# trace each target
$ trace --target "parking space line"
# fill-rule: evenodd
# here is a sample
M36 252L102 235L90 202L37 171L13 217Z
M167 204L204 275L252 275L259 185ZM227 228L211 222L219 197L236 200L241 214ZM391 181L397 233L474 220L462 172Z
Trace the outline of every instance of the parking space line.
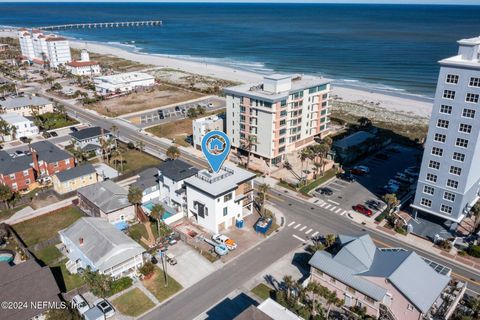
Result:
M336 208L338 207L334 206L329 209L329 210L333 212L335 209L336 211Z
M327 204L325 207L325 209L327 209L332 206L331 204Z
M315 237L319 232L317 231L315 232L311 235L311 237Z
M343 208L338 208L338 210L334 213L337 213L338 214L342 209Z
M292 221L292 222L288 224L288 227L292 226L295 222L296 221Z
M300 224L298 224L293 228L296 229L302 225Z
M328 203L324 202L319 206L323 208L323 207Z
M339 205L339 203L328 199L327 201L336 205Z
M337 188L330 185L327 187L336 191L342 191L343 188L338 188L337 186Z
M311 231L312 233L313 229L310 229L304 233L308 235Z
M307 241L302 238L294 234L294 235L291 236L303 242L305 242Z
M300 230L299 228L299 231L302 231L307 228L307 226L303 226Z
M347 210L344 210L340 215L342 216L346 214L347 212Z

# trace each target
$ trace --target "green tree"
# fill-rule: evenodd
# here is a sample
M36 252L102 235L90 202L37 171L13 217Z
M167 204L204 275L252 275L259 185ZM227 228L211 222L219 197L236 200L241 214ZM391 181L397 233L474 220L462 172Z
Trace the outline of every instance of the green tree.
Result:
M166 154L168 158L173 160L179 158L181 154L180 155L180 150L175 146L172 145L167 149Z
M242 149L246 150L247 152L247 160L245 165L246 169L249 169L250 158L251 156L251 152L254 146L258 144L256 136L250 135L248 135L240 141Z
M128 200L135 208L135 212L138 213L139 207L141 205L143 196L142 190L139 187L135 186L130 186L128 193Z
M139 151L143 151L145 147L145 145L143 141L142 140L138 140L136 146L136 147Z
M325 238L325 243L326 247L330 247L331 246L335 243L336 239L336 235L334 234L327 234Z
M0 184L0 201L2 201L6 206L8 208L10 207L9 202L10 198L11 200L14 194L12 190L6 185L2 184Z
M155 204L152 208L150 214L155 220L156 218L156 222L158 234L160 237L160 224L162 220L162 218L165 212L165 208L160 204Z
M107 297L110 292L113 280L109 275L101 274L97 271L93 271L88 268L83 275L85 281L94 295L104 298Z
M291 292L294 287L295 283L293 279L290 275L285 275L282 279L285 291L286 292L287 302L290 302L291 298Z
M202 115L206 114L205 113L205 108L200 105L197 105L196 109L196 113L201 116Z
M387 214L390 215L393 208L394 208L401 202L397 199L396 194L392 193L390 194L385 194L382 198L382 199L387 205Z
M309 148L305 148L301 150L298 156L301 162L301 178L303 182L304 178L304 165L307 160L310 159L312 152L313 151Z
M480 201L477 201L473 207L472 207L471 211L474 218L474 226L473 231L476 232L479 227L480 223Z
M197 117L198 114L196 108L189 108L187 112L187 117L192 119Z
M260 211L261 215L264 215L265 207L265 203L268 197L268 191L270 190L270 186L266 183L263 183L258 186L258 191L260 198L261 203L260 204Z
M45 316L45 320L80 320L82 319L80 315L79 315L77 311L69 308L64 308L66 309L51 309L46 312Z

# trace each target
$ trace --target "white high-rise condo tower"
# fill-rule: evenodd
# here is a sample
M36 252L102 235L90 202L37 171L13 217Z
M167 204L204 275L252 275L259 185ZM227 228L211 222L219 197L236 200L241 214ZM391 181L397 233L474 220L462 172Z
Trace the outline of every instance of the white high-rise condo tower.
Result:
M458 55L439 61L441 66L427 138L413 208L419 211L441 217L459 223L469 212L471 208L479 198L480 184L480 106L479 102L480 90L480 37L458 40L459 47Z

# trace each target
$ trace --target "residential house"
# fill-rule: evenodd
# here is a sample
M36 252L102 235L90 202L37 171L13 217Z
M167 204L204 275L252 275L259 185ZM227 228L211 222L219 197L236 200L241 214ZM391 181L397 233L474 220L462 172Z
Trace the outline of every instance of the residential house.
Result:
M29 307L4 308L0 308L0 319L4 320L35 319L44 319L45 313L52 307L61 307L60 290L50 269L48 266L41 267L35 259L31 258L23 262L12 266L5 262L0 262L0 302L15 305L21 303Z
M160 192L158 178L158 168L148 168L138 174L138 179L131 185L139 188L142 192L142 204L148 203L149 201L156 200L160 199Z
M251 305L241 313L234 318L234 320L292 320L304 320L302 318L270 298L268 298L257 306Z
M99 63L94 61L90 61L88 51L84 49L81 53L81 59L72 61L66 64L66 69L70 71L73 75L80 76L87 76L100 75L101 71Z
M13 113L23 116L32 116L32 111L34 110L38 112L38 114L42 114L50 112L53 112L53 106L52 102L45 98L37 96L17 96L15 97L8 97L0 99L0 113L8 114Z
M97 93L101 95L109 95L123 93L127 93L135 90L139 88L150 87L155 85L155 77L149 74L140 72L130 72L105 76L103 76L94 78L94 82L95 88Z
M206 133L217 130L224 132L224 119L216 115L211 116L200 118L193 120L192 119L193 137L193 145L196 149L201 150L202 140Z
M51 176L55 174L75 167L75 158L70 154L48 141L47 140L35 142L30 144L30 152L33 159L33 167L36 172L37 178L43 179Z
M98 155L102 155L102 141L111 140L113 137L109 130L104 129L100 127L89 127L75 132L70 133L74 145L76 149L81 149L85 152L94 152Z
M28 190L31 184L36 181L36 175L32 165L33 161L31 155L24 155L16 157L12 156L8 153L6 151L0 150L0 183L9 186L11 190L16 191L21 191Z
M110 180L107 180L83 187L77 190L79 201L79 207L88 215L94 217L100 217L105 219L121 228L125 226L126 221L130 221L135 219L135 210L133 205L128 200L128 191L118 185Z
M57 193L62 194L77 190L78 189L98 182L99 178L95 168L90 163L80 165L69 170L63 171L52 176L52 180L54 189Z
M442 293L450 281L450 269L423 258L414 252L398 248L377 248L369 235L354 237L339 235L338 240L339 251L334 254L324 251L317 251L309 262L311 269L310 281L314 281L336 293L338 298L344 300L346 308L356 306L365 308L367 314L376 318L380 316L388 316L389 319L418 320L442 308Z
M11 131L8 136L3 136L3 141L10 141L17 138L22 137L29 137L35 135L39 133L39 129L34 123L34 122L28 119L23 116L13 113L7 114L0 115L0 118L7 122L11 128L15 127L15 132Z
M253 213L253 181L256 175L248 171L226 163L216 174L206 170L202 170L184 181L186 187L188 216L193 218L198 224L213 233L217 233L234 225L237 220L241 220L245 217Z
M89 267L94 271L116 278L138 274L138 270L143 264L143 253L145 250L136 242L119 230L105 220L100 218L88 217L82 217L72 225L66 229L59 231L60 239L66 250L68 259L66 266L71 273L76 273L81 269L85 269Z

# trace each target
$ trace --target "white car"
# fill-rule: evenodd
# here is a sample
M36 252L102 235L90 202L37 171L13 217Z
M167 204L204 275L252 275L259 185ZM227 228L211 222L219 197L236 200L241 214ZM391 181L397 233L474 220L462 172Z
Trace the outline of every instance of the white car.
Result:
M220 234L216 234L212 236L212 240L216 241L216 242L224 245L230 250L234 250L237 248L237 244L231 239L224 235Z
M355 166L354 169L356 169L368 174L370 172L370 168L366 166L362 165L357 165L359 166Z
M73 307L77 309L80 315L82 315L87 311L90 309L89 305L81 295L75 295L72 300L72 307Z
M413 168L408 168L404 170L404 173L411 176L416 177L420 176L419 175L419 172Z

